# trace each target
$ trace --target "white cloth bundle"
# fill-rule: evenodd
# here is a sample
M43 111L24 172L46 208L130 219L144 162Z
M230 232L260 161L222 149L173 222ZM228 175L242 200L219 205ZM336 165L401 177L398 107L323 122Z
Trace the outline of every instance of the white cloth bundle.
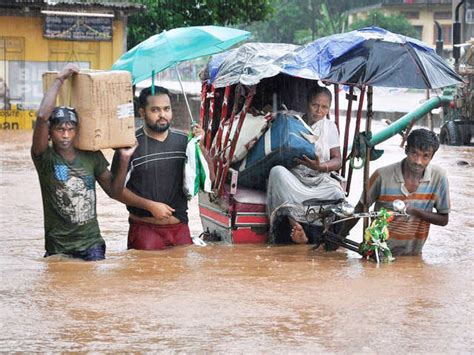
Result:
M190 199L196 195L200 190L211 193L212 191L209 168L207 163L199 147L199 141L202 137L195 137L193 138L189 138L186 151L186 161L184 169L183 190L188 199Z

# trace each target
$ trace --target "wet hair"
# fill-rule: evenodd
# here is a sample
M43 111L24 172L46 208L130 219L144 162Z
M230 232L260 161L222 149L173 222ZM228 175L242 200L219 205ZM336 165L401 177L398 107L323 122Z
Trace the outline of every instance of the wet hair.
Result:
M332 94L330 90L327 87L315 86L314 87L310 89L310 90L307 94L307 103L311 102L312 99L317 96L321 94L323 94L329 97L330 102L332 102Z
M147 102L147 98L152 95L152 88L151 86L147 88L146 88L141 91L139 96L138 99L138 103L140 108L146 108ZM154 92L153 96L162 95L167 95L170 99L171 101L171 97L168 89L165 88L160 86L154 86Z
M433 132L429 130L425 129L416 129L411 132L408 137L407 140L406 150L413 149L417 149L426 152L432 148L434 154L438 149L440 144L437 135Z
M75 125L79 124L78 123L78 117L76 112L74 108L63 106L61 106L54 108L50 117L49 116L50 127L64 123L71 123Z

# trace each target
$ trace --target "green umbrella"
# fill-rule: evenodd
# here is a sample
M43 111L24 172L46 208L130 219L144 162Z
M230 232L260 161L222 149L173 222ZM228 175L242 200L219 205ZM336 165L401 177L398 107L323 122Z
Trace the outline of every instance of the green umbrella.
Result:
M196 26L177 28L168 31L164 31L147 39L125 53L112 65L112 70L124 70L129 71L132 75L133 84L151 77L153 82L154 74L162 71L181 62L221 52L246 39L250 36L250 32L231 28L216 26ZM177 70L179 80L182 88L181 79Z
M134 84L150 77L153 70L157 73L162 71L180 62L216 53L223 51L240 42L246 39L250 36L250 32L231 28L216 26L196 26L190 27L176 28L168 31L164 31L147 39L122 55L120 59L113 64L112 70L125 70L131 72Z

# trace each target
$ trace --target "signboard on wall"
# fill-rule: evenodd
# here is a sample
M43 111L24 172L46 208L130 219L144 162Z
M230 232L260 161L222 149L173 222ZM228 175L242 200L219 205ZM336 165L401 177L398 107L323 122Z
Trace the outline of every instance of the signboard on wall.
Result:
M45 17L44 26L44 37L52 39L61 39L85 41L108 41L112 39L112 18L108 17L89 17L53 15L49 15Z

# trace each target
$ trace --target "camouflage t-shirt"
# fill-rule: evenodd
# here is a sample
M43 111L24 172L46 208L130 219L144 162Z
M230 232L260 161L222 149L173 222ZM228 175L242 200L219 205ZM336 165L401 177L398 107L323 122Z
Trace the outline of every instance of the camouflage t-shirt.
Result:
M69 162L50 147L40 156L33 156L33 160L38 173L41 187L44 213L45 245L46 251L51 254L84 251L96 245L105 244L101 236L96 215L96 194L95 187L96 177L101 175L106 169L109 164L101 152L92 152L77 150L74 160Z

